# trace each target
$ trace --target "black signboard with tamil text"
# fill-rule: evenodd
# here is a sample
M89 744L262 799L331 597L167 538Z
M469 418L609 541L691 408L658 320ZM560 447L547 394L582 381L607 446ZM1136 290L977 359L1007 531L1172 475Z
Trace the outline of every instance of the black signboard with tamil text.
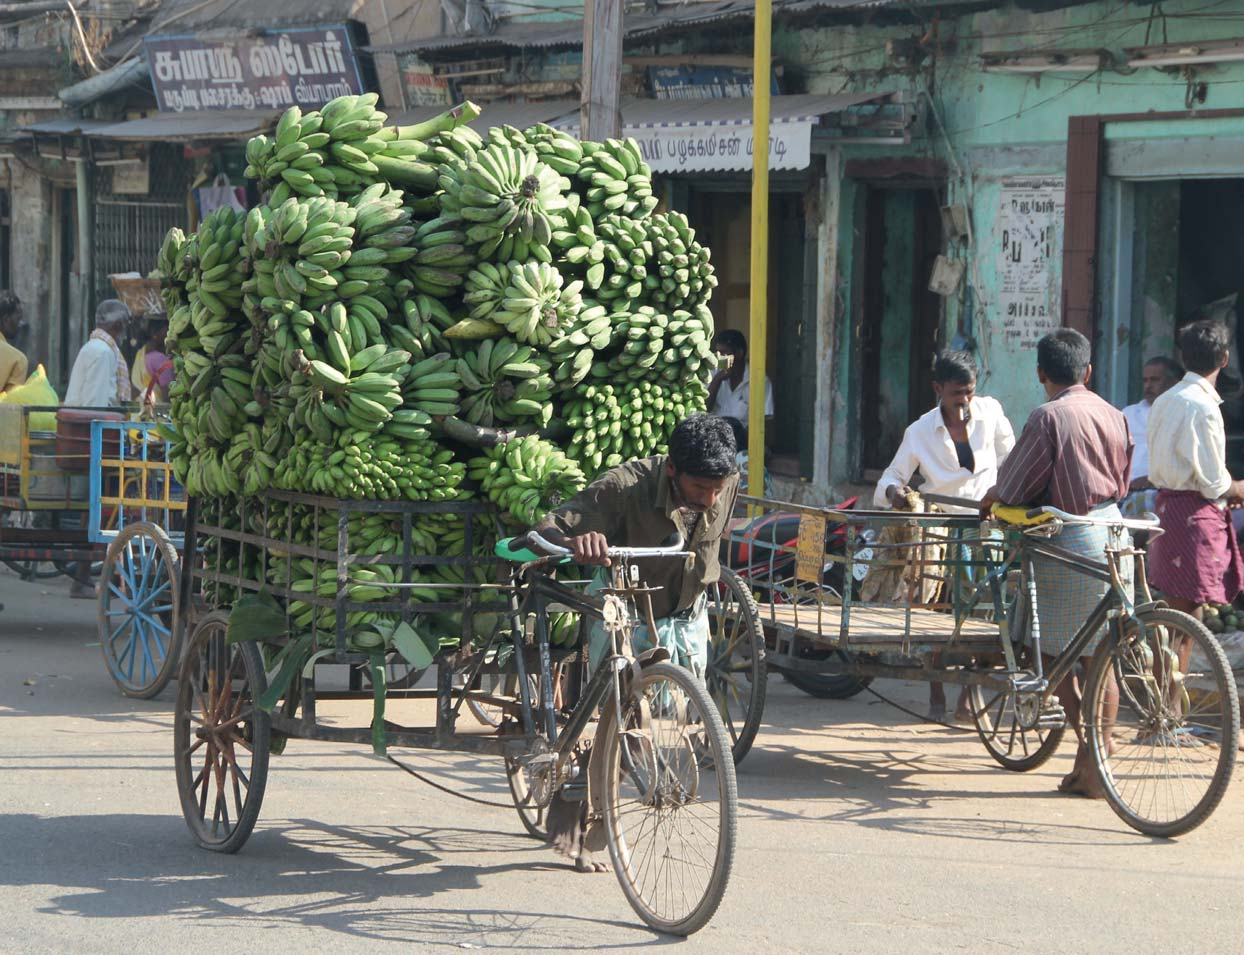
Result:
M144 42L159 110L172 112L213 109L278 110L294 105L314 109L341 95L362 93L364 88L348 30L344 25L268 30L259 35L209 39L189 35L149 36Z

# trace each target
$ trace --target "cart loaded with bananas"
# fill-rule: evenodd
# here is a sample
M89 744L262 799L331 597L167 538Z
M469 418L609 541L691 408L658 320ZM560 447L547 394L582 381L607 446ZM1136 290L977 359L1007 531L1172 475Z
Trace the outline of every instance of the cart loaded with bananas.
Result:
M549 125L473 129L481 110L467 102L417 126L390 126L372 95L339 97L317 111L288 110L271 134L249 140L246 172L267 200L245 213L219 208L190 235L174 228L163 243L158 266L170 321L167 342L176 366L167 439L169 459L191 498L181 599L195 611L180 672L178 773L187 820L202 845L232 852L250 834L263 784L239 762L256 759L256 727L268 720L273 753L291 736L347 735L384 752L389 744L488 749L511 721L508 716L468 745L454 724L462 696L508 666L494 635L511 624L515 604L493 552L498 539L526 528L610 466L661 451L676 423L705 406L714 325L707 304L716 282L709 255L681 213L659 211L649 169L634 140L581 141ZM315 702L334 695L315 686L318 664L345 664L351 691L372 702L371 727L343 732L316 723ZM419 677L437 667L435 728L408 732L385 719L385 703L420 698ZM565 615L556 617L550 638L571 653L580 629ZM490 712L507 714L514 700L489 698Z

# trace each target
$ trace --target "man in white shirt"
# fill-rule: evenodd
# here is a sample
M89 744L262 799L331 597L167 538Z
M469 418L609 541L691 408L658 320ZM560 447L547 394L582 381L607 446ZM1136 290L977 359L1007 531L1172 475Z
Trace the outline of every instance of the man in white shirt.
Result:
M1205 319L1188 325L1179 333L1179 345L1187 375L1154 401L1148 421L1149 479L1158 490L1156 507L1164 532L1150 544L1148 578L1173 608L1199 616L1202 603L1225 603L1236 599L1244 585L1244 564L1227 509L1244 506L1244 481L1233 480L1226 466L1225 430L1215 383L1229 356L1229 332L1224 324Z
M1013 429L997 399L976 395L977 366L970 353L948 350L936 355L933 365L933 385L938 405L908 426L897 453L879 481L873 499L877 507L904 506L913 492L908 483L918 469L924 479L920 492L977 502L997 483L998 468L1016 444ZM930 685L930 719L940 719L946 706L942 684L935 682ZM956 706L955 718L963 722L971 719L965 687ZM955 513L975 513L976 507L939 505L942 510Z
M1149 415L1154 401L1183 378L1185 369L1169 357L1159 356L1147 360L1142 371L1142 401L1123 407L1122 412L1127 422L1134 445L1130 489L1133 493L1152 489L1152 484L1148 481L1149 463L1147 432Z
M933 366L934 391L939 403L907 428L898 450L876 487L874 505L887 508L912 493L908 483L918 469L925 480L920 489L924 493L979 501L997 482L998 468L1015 445L1014 431L997 399L975 395L977 368L970 354L959 351L940 352ZM946 506L942 509L954 513L975 513L975 508Z
M708 392L708 406L711 413L719 416L738 420L746 429L749 425L749 399L750 379L747 360L747 343L743 334L731 328L717 333L711 345L719 356L729 362L728 366L719 371L710 382ZM766 375L764 393L764 417L769 420L775 414L771 382Z
M96 311L96 327L75 358L63 404L67 406L92 408L115 406L130 400L131 386L128 366L120 350L119 343L131 313L121 301L110 299L101 302Z

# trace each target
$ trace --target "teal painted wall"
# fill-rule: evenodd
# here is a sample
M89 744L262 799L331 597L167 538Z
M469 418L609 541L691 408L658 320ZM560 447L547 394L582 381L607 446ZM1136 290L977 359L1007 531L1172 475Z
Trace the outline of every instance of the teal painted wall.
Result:
M844 160L912 156L942 158L950 170L949 201L969 204L975 236L970 248L960 244L951 256L968 259L967 279L977 308L973 316L960 315L961 300L947 300L947 339L966 323L976 334L985 370L980 391L1000 398L1018 428L1043 397L1036 376L1033 349L1006 344L999 333L999 210L1003 180L1010 176L1064 176L1068 119L1074 115L1186 110L1187 80L1178 70L1108 68L1096 73L1016 75L983 72L981 54L1005 52L1035 56L1061 51L1109 50L1122 60L1124 47L1225 40L1244 35L1244 18L1225 8L1207 12L1205 0L1169 0L1161 5L1162 17L1152 18L1153 5L1100 1L1039 14L1009 6L939 23L936 32L917 26L774 27L774 55L784 61L790 81L809 92L904 91L922 99L928 129L909 146L842 146ZM1128 141L1151 142L1244 136L1244 118L1118 124L1105 127L1108 146ZM854 478L855 451L842 452L842 434L854 441L851 406L859 386L849 378L849 354L836 356L833 482ZM844 182L838 284L844 303L835 340L838 347L851 344L854 205ZM1244 107L1244 62L1195 67L1194 81L1206 83L1205 109ZM922 39L925 56L916 66L905 66L887 58L886 41ZM1061 236L1057 236L1050 278L1053 288L1061 286ZM1125 395L1133 389L1122 381L1112 390ZM1131 375L1131 361L1121 363L1118 375Z

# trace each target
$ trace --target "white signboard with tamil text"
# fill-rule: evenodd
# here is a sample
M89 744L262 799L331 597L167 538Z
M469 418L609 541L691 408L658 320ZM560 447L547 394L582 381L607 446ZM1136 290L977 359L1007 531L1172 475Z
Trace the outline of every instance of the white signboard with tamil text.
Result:
M733 125L712 124L649 128L628 127L624 134L635 138L645 159L655 173L678 173L723 170L739 171L752 169L753 126L749 123ZM769 150L769 165L772 170L794 170L806 168L810 161L811 124L805 121L771 123Z
M1014 177L1002 181L998 230L998 310L1003 342L1007 346L1029 347L1061 324L1061 287L1053 265L1061 256L1065 202L1065 180L1061 177Z

